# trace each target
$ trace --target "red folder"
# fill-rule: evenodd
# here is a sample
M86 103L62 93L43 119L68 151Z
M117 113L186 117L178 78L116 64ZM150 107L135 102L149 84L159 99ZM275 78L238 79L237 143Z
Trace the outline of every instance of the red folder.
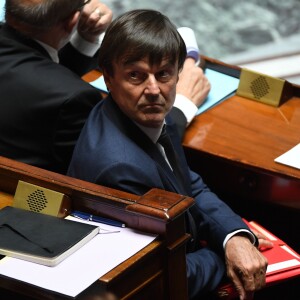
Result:
M257 223L253 221L248 222L248 221L244 219L245 223L248 225L251 230L258 232L265 236L266 239L270 240L274 244L273 248L264 250L264 249L261 250L263 255L268 259L268 266L266 274L266 287L296 277L300 275L300 255L296 252L280 239L273 234ZM224 300L236 299L238 295L232 283L224 283L219 286L216 293L217 298Z

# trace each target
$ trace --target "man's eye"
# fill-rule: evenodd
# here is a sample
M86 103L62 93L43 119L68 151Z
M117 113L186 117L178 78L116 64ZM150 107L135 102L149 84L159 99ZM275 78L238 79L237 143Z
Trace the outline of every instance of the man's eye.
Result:
M133 83L134 84L139 84L143 82L146 78L146 75L143 73L136 71L132 71L128 73L128 77L129 81Z
M161 77L165 77L169 76L169 72L165 71L161 71L160 73L159 71L159 74Z
M159 72L158 72L156 76L157 80L161 80L165 81L170 79L171 75L170 72L164 70Z
M133 79L137 79L139 76L138 72L134 71L133 71L129 73L129 77Z

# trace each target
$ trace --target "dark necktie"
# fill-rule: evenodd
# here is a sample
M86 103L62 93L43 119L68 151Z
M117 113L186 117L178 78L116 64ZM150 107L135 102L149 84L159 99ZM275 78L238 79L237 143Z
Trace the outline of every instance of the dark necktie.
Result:
M165 153L170 164L173 170L173 172L176 178L178 183L181 187L183 192L185 191L184 182L184 176L182 170L181 171L179 160L177 155L174 149L169 135L166 130L166 125L164 125L160 136L157 142L161 145L163 146ZM188 225L190 229L190 232L192 237L189 244L188 245L188 251L190 252L195 250L197 237L197 232L195 222L190 211L188 209L187 211Z
M166 125L164 125L160 136L157 142L164 148L165 153L173 171L173 172L177 179L179 184L183 187L184 183L183 174L181 170L179 160L176 153L174 149L169 135L166 130Z

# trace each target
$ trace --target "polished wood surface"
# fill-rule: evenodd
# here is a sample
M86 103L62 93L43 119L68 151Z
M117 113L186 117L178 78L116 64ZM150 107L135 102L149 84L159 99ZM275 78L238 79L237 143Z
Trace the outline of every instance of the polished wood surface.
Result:
M3 193L5 192L0 191L0 209L1 209L6 206L11 206L13 201L13 195L8 193Z
M262 104L238 96L234 96L218 105L207 112L195 118L188 130L185 136L184 145L191 148L229 159L235 162L247 164L252 167L260 168L269 172L278 173L288 177L300 179L300 170L280 164L274 162L274 159L293 147L300 142L300 99L295 97L290 100L281 106L277 108Z
M189 126L184 137L183 144L190 167L201 175L208 186L213 191L233 209L239 214L249 220L256 220L293 247L296 251L300 252L300 240L298 231L300 220L300 170L274 162L274 159L289 150L300 142L300 87L293 84L293 97L278 107L274 107L235 95L217 105L196 117ZM204 57L206 61L206 66L229 75L239 78L240 68L225 64L219 61Z
M193 151L199 153L244 169L252 170L257 173L265 174L273 177L273 181L259 182L250 176L248 179L242 176L238 179L242 185L260 189L261 196L268 200L288 206L300 208L300 170L274 162L274 159L290 149L300 142L300 87L294 85L294 97L277 108L235 95L196 117L189 127L184 138L183 144L191 156ZM238 69L207 58L209 66L222 65L224 74Z
M101 74L102 73L98 70L93 70L89 72L83 76L82 75L82 79L86 81L87 82L91 82L97 79L98 79Z
M110 217L122 221L129 227L148 232L159 234L159 238L132 257L100 278L92 286L82 293L76 299L90 299L103 289L112 291L121 299L154 299L182 299L187 299L186 265L185 258L185 244L190 236L185 233L184 211L193 204L194 200L185 196L154 189L142 196L138 196L79 180L31 166L5 158L0 156L0 206L10 205L19 180L20 180L66 194L72 199L72 209L80 210L103 216ZM30 299L64 299L65 297L9 278L1 277L0 282L0 288L6 289L11 292L17 292L13 299L23 299L26 295ZM0 299L4 290L0 291Z

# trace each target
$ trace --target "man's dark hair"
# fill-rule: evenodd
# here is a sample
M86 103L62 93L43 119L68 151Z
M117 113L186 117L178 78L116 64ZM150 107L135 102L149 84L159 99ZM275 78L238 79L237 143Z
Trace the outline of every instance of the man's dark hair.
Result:
M46 29L64 20L71 15L82 8L85 2L84 0L42 0L36 1L22 0L6 0L5 9L6 14L6 18L11 17L18 21L34 27L42 29Z
M149 61L150 65L160 64L163 59L167 59L171 64L175 64L178 60L178 67L180 71L186 58L186 47L184 42L173 23L164 15L157 11L151 10L145 10L140 9L127 12L121 15L111 23L107 30L99 52L99 65L101 70L105 70L109 75L113 76L113 62L129 63L138 61L146 57Z

